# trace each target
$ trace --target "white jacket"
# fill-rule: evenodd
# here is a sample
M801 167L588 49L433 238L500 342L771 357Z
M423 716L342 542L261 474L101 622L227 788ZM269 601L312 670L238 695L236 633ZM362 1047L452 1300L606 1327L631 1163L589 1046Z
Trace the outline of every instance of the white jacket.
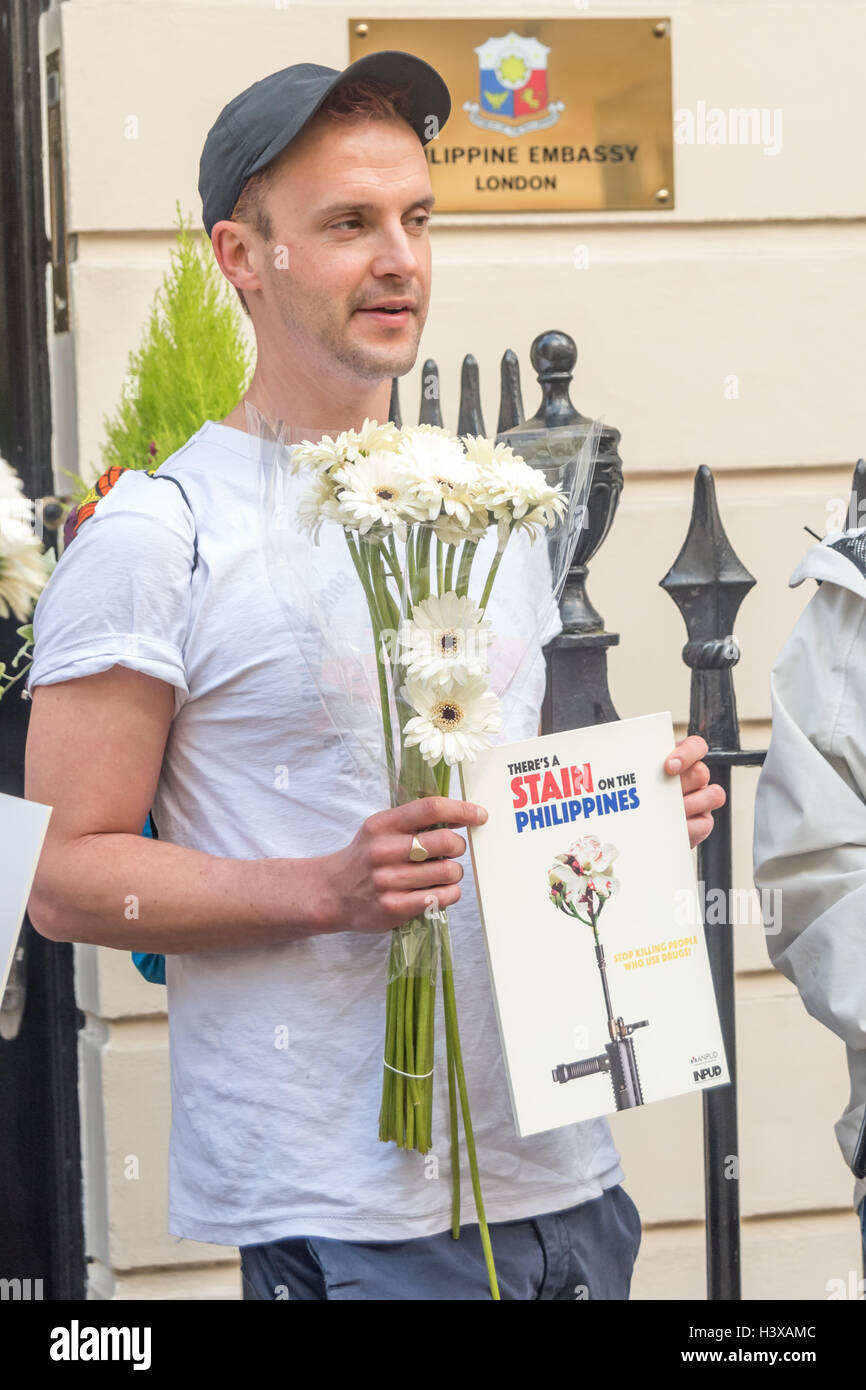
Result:
M788 581L793 588L809 577L823 581L801 615L774 666L771 677L772 731L768 754L758 783L754 835L755 882L758 888L782 890L776 931L765 936L772 964L797 986L808 1012L845 1041L851 1084L850 1102L834 1130L849 1166L866 1106L866 530L832 533L808 551ZM854 1191L855 1208L866 1194L866 1180L857 1180Z

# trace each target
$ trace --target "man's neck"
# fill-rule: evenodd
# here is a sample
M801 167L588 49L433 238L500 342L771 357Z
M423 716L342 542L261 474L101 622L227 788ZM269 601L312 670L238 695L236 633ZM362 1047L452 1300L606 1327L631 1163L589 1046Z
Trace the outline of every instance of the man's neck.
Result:
M391 379L360 385L356 392L342 390L331 400L320 393L318 400L310 400L308 392L294 389L291 384L284 381L277 386L265 382L257 369L244 396L220 424L248 433L247 405L252 406L272 427L280 422L299 437L317 438L326 433L333 435L348 428L359 429L366 417L382 423L389 418ZM308 402L301 407L298 402L302 395Z

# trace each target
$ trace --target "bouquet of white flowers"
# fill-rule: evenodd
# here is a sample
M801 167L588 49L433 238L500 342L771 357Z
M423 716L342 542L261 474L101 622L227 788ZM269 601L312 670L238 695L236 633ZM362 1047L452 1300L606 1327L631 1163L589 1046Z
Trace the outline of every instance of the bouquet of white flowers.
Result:
M530 465L507 446L479 436L454 437L438 426L399 427L366 419L361 429L299 439L299 427L273 426L248 405L248 431L260 438L262 538L269 578L355 774L367 785L384 771L391 805L435 794L448 796L452 767L495 741L502 728L501 701L539 656L538 630L494 632L485 612L509 542L516 534L547 551L545 580L550 608L555 609L584 517L601 428L593 421L577 451L571 431L548 431L544 468ZM454 1235L459 1229L458 1101L462 1115L473 1190L494 1298L498 1296L484 1213L459 1036L447 916L431 893L427 909L392 933L387 974L383 1083L379 1138L426 1154L431 1142L434 1058L434 1009L437 975L441 975L451 1124ZM334 598L333 581L318 582L315 552L325 533L342 534L367 605L369 624L365 639L349 606Z

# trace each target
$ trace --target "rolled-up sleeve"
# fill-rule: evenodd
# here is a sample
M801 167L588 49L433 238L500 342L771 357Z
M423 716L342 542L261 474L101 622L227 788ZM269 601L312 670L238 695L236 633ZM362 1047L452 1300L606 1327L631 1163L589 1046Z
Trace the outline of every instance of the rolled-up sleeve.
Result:
M195 533L193 518L179 488L168 481L135 472L124 473L64 553L36 606L34 617L34 654L26 689L100 673L118 664L167 682L183 695L189 694L184 655L190 619Z

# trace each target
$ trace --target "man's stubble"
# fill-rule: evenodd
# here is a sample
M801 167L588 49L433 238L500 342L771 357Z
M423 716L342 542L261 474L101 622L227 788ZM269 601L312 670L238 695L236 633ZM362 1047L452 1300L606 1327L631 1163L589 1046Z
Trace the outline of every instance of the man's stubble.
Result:
M308 361L320 364L324 370L335 363L358 379L374 381L406 375L415 364L427 310L426 302L418 306L411 321L414 330L411 341L390 345L383 341L379 349L354 337L353 325L357 322L353 313L317 295L306 298L296 282L284 271L272 270L270 276L273 301L286 334L301 347ZM382 292L382 298L417 298L411 290L390 289Z

